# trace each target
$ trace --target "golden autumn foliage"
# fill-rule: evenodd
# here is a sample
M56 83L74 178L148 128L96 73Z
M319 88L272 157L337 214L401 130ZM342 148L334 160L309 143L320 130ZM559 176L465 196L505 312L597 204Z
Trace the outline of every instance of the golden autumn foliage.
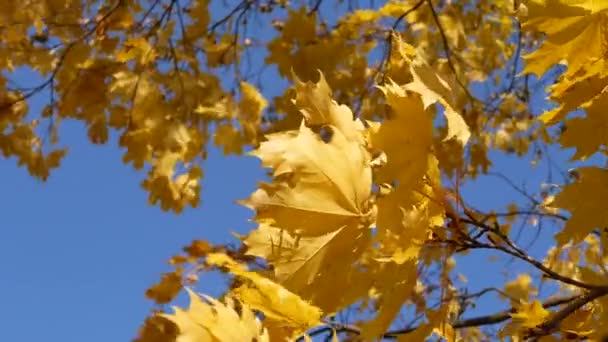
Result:
M604 165L608 135L608 0L389 0L385 1L273 0L25 0L0 3L0 152L45 181L69 151L62 143L61 124L65 121L81 121L92 144L118 140L124 162L141 171L150 204L175 213L196 207L206 195L201 187L208 151L213 148L244 158L257 158L269 173L248 198L234 200L251 210L256 228L227 246L196 239L170 260L171 267L145 294L158 305L171 304L179 293L189 293L190 306L156 309L141 325L135 341L209 341L374 340L516 341L607 340L608 331L608 171ZM220 271L231 281L220 299L196 293L196 285L210 271ZM515 168L503 166L505 159L518 160L525 173L541 166L548 170L544 179L530 177L532 189L518 184ZM477 206L471 189L502 200L497 207ZM480 272L507 275L493 284L466 283ZM509 191L474 186L486 177L508 184ZM476 302L494 295L490 311L476 311ZM22 73L36 74L33 84L21 85ZM459 267L462 258L469 259L469 269ZM534 245L539 236L550 243ZM522 233L533 241L522 243Z

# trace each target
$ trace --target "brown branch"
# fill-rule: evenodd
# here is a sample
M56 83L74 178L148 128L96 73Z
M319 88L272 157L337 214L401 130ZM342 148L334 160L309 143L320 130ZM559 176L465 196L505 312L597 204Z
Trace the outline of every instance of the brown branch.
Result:
M209 27L208 32L212 33L221 25L225 23L237 13L245 7L249 7L251 6L250 1L246 0L242 1L235 7L225 16L221 19L214 23Z
M585 289L590 290L600 287L595 285L591 285L563 275L556 272L539 261L533 258L520 248L507 236L497 227L493 227L476 219L469 210L465 210L466 217L457 218L460 221L481 228L482 233L491 232L499 236L504 243L508 246L508 248L501 245L484 243L465 235L466 243L461 243L455 242L466 249L491 249L501 251L525 262L533 266L544 273L548 277L558 281Z
M608 294L608 286L605 286L596 288L568 303L563 309L558 311L551 316L550 319L530 331L530 335L527 337L532 337L536 340L541 337L551 334L558 330L561 322L570 315L585 305L599 298Z
M526 192L523 188L516 185L513 181L503 174L498 172L489 172L485 175L499 178L505 182L514 190L520 194L525 197L536 206L540 205L541 203L531 195Z
M390 63L392 51L394 30L395 30L405 18L407 16L417 10L421 6L423 5L425 0L420 0L420 1L404 12L398 17L396 19L392 26L387 38L386 41L387 42L385 56L382 61L374 76L370 79L375 80L378 74L382 72L386 64Z
M568 218L562 215L547 212L543 212L522 210L515 211L506 213L492 213L487 215L488 218L496 217L500 217L521 216L519 215L528 216L535 216L549 218L557 219L565 222Z
M515 309L511 309L498 312L493 314L458 320L451 324L454 329L459 329L497 324L509 320ZM334 329L337 333L342 332L358 335L361 335L361 330L358 326L351 325L333 324L331 323L308 334L310 336L318 336L327 333L331 333ZM544 302L542 306L546 309L566 304L573 304L586 297L579 294L551 299ZM411 328L391 330L385 333L381 338L393 340L398 338L401 335L407 334L413 332L421 326L417 326ZM305 339L301 338L297 341L302 341Z
M313 6L309 11L307 14L307 16L311 16L319 10L321 3L322 5L323 0L317 0Z
M468 249L491 249L501 251L525 262L533 266L545 274L549 278L571 285L590 290L597 288L597 286L588 284L566 276L559 274L532 257L518 249L517 247L511 247L516 249L512 250L499 245L489 244L476 241L471 243L465 244L461 247L465 247ZM470 223L471 220L463 219L462 222ZM495 233L495 230L489 230Z
M141 18L136 25L137 28L139 29L143 29L146 21L149 16L160 3L160 0L154 0L156 1L152 4L150 6L142 16Z

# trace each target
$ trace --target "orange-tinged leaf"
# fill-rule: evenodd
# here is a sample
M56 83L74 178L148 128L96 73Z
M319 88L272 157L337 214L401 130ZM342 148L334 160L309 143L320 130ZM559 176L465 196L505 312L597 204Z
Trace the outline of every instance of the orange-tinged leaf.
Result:
M153 299L156 303L163 304L171 302L175 297L181 291L182 287L181 271L178 270L177 272L172 272L164 273L161 278L160 282L152 287L146 291L146 296L151 299Z
M118 52L116 56L117 61L121 62L125 62L136 59L143 65L148 64L152 62L157 58L157 54L153 46L149 42L146 38L142 37L133 37L124 42L124 49Z

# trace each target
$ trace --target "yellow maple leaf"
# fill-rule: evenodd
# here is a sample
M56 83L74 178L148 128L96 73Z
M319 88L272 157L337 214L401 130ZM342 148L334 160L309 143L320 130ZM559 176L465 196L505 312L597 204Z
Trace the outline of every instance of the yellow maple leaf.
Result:
M563 209L569 211L572 215L566 223L564 228L555 237L559 244L563 245L571 240L575 243L580 242L595 229L608 226L608 215L606 215L604 200L608 195L608 170L597 167L585 167L577 170L580 175L580 181L566 185L563 189L556 197L552 205Z
M241 82L240 87L242 96L239 105L239 114L238 116L240 124L243 130L244 143L257 143L258 134L260 130L260 125L263 112L268 105L267 101L254 86L246 82Z
M288 289L310 300L326 312L334 312L352 303L357 299L366 294L371 278L356 268L355 264L369 245L371 241L370 230L365 228L360 229L349 227L345 227L321 236L293 238L289 233L265 224L260 224L258 228L254 230L243 240L248 247L247 254L265 258L273 267L276 280ZM359 286L350 286L355 282Z
M379 125L372 125L370 129L371 141L372 146L381 150L386 154L387 163L377 171L378 182L390 182L397 179L401 184L412 184L418 181L424 174L427 168L426 161L431 151L433 140L433 114L423 108L423 104L420 98L413 94L408 96L403 88L392 82L379 88L384 92L388 104L392 110L388 119Z
M225 300L224 304L208 296L203 295L204 301L197 295L188 289L190 300L190 305L188 309L184 310L173 306L174 314L162 314L161 316L170 320L178 326L179 332L176 341L181 342L210 341L256 341L263 342L269 340L267 331L263 328L261 323L247 305L240 306L240 315L235 309L234 302L229 296Z
M592 335L596 330L595 322L593 318L594 310L579 309L573 313L567 316L560 324L560 329L562 332L571 333L575 334L580 337Z
M606 20L606 11L608 7L604 1L587 0L583 1L557 1L533 0L526 2L527 15L522 18L524 21L522 29L527 30L536 30L544 33L548 36L543 42L540 48L529 54L523 56L525 60L525 67L521 74L532 73L540 77L551 67L555 64L564 62L568 67L567 75L574 74L587 63L602 58L606 52L606 47L596 42L605 40Z
M375 259L384 262L392 261L398 264L402 264L407 261L418 260L419 253L429 235L433 217L426 208L422 207L421 208L415 207L408 210L403 209L401 205L405 205L405 201L400 200L396 197L389 198L380 200L378 204L379 210L379 217L378 221L379 231L376 239L380 244L378 253L381 255ZM392 216L393 213L386 213L395 210L397 207L401 212L401 217L396 217ZM391 219L400 219L400 221L390 222Z
M514 302L513 305L517 304L521 302L527 302L530 295L537 294L538 290L532 285L532 280L529 274L520 274L516 279L512 281L505 284L504 290L510 300Z
M281 285L255 272L248 271L244 266L237 263L225 254L219 253L212 253L207 256L206 262L211 265L219 266L228 268L229 272L246 280L250 281L232 290L231 294L253 309L263 312L265 316L273 320L283 322L289 325L297 335L320 323L321 314L321 310L307 302Z
M301 81L294 75L296 83L296 97L294 100L295 105L299 108L306 120L308 125L331 125L340 131L348 140L355 141L361 141L362 136L360 131L364 128L359 120L354 120L352 111L346 105L339 105L332 98L332 92L323 74L319 72L319 79L318 83L308 82L305 83Z
M451 85L443 78L427 63L421 57L417 56L412 59L413 48L403 41L397 36L395 36L398 50L402 57L410 63L410 71L413 77L413 81L405 86L406 89L419 93L421 96L425 109L432 104L437 103L441 104L444 108L443 114L446 118L448 131L444 140L455 138L461 145L465 145L468 141L471 134L467 124L459 113L457 113L450 101L453 93Z
M565 121L566 129L560 138L560 142L563 147L572 147L576 148L576 152L571 159L577 159L584 160L599 151L604 146L608 146L608 113L604 110L608 104L608 94L604 93L585 107L587 115L584 117L576 117Z
M256 220L272 219L272 224L294 234L306 236L320 236L347 226L359 226L370 213L368 202L371 192L371 169L369 165L369 153L357 142L349 142L339 129L333 130L331 140L327 143L317 134L303 124L298 132L272 134L253 154L261 159L264 166L273 166L275 179L282 180L269 184L264 184L247 200L242 203L256 210Z
M547 319L550 314L550 312L543 308L542 303L538 300L536 300L531 303L525 303L519 306L518 307L516 312L511 314L511 316L515 322L526 328L532 328L536 327L541 324Z
M441 337L442 337L447 341L461 341L455 337L457 337L457 332L447 321L447 316L453 313L453 308L449 305L444 305L440 308L435 310L431 309L427 309L425 314L429 323L423 323L416 329L412 333L400 335L397 340L400 342L419 341L426 341L432 334L436 334Z
M544 112L538 119L546 125L552 125L557 123L564 118L572 111L582 107L589 107L598 97L602 97L608 80L608 66L604 60L598 60L585 65L575 74L562 76L559 82L549 88L551 100L559 104L556 108Z
M120 62L125 62L137 59L140 64L146 65L156 60L157 56L157 53L153 46L149 43L147 39L143 37L134 37L126 40L123 44L124 48L116 53L116 60Z
M385 332L390 326L400 311L406 300L410 298L415 287L417 278L416 271L417 260L411 258L399 264L394 262L383 263L375 265L375 269L371 269L368 276L374 278L373 287L374 291L379 294L375 304L377 308L374 317L363 324L362 329L362 336L364 340L375 340Z
M376 239L381 243L381 253L389 256L382 256L379 260L391 259L399 263L416 258L431 226L442 224L443 209L433 200L434 190L440 183L437 159L432 155L433 135L432 114L424 109L422 101L418 95L406 93L404 88L392 82L381 88L391 109L388 119L381 124L371 125L369 132L372 146L383 151L386 156L386 164L376 170L376 179L378 183L398 184L387 193L377 198L377 225L379 229Z

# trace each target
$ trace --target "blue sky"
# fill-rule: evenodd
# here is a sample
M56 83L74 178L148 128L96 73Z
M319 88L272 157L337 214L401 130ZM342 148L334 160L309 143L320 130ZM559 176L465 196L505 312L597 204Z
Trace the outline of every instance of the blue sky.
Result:
M2 336L5 341L63 341L68 342L127 341L134 337L138 327L151 309L151 302L145 299L144 290L159 280L160 273L169 269L166 265L167 260L193 239L200 238L219 243L234 242L231 231L243 233L253 225L246 220L252 215L249 210L238 205L234 201L248 196L264 173L256 159L245 157L226 157L213 148L206 166L203 187L203 203L199 208L186 210L178 216L147 205L147 195L139 185L144 175L121 162L122 151L117 148L116 138L103 147L89 144L81 123L65 122L62 127L60 140L71 149L61 168L55 170L46 183L37 182L11 160L0 160L2 230L4 235L0 240L0 297L4 306L0 316L3 328ZM494 177L483 177L463 190L465 197L479 208L491 208L505 204L505 199L518 199L510 187ZM527 161L496 155L494 159L496 169L513 176L513 181L524 182L537 187L546 171L546 164L533 171ZM490 283L499 284L505 279L498 268L489 272L469 271L486 262L487 254L476 252L470 256L461 258L459 268L468 272L472 290L479 289ZM217 277L204 278L199 289L212 295L219 294L223 284ZM481 301L480 313L502 308L494 299ZM517 270L526 269L515 263L508 279L512 279ZM539 241L541 246L551 243L550 233ZM558 162L566 160L567 156L561 153L557 155ZM33 107L40 106L40 99L34 99ZM29 75L23 74L20 79L27 82Z
M55 172L45 184L35 181L22 169L17 169L14 162L3 160L0 169L3 195L0 199L3 237L0 241L0 297L6 309L0 312L3 329L3 341L127 341L135 335L138 326L148 313L151 303L143 297L145 289L157 281L169 258L195 238L204 238L217 243L233 241L228 231L245 232L250 225L246 220L250 215L248 210L235 204L233 200L247 197L262 173L253 159L224 158L215 151L211 153L210 166L206 169L204 203L199 209L186 211L178 216L147 205L147 195L139 186L142 175L121 163L119 150L112 144L105 146L92 146L86 142L86 130L70 127L65 134L72 148L62 167ZM217 295L222 284L214 278L213 283L203 283L202 290Z

